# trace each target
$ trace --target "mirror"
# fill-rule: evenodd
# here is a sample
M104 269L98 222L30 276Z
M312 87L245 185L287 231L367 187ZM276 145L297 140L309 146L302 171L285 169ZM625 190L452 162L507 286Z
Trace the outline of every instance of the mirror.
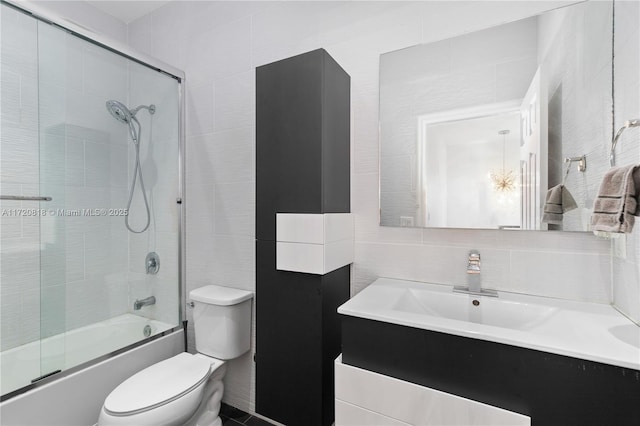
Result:
M612 83L612 2L589 1L546 12L540 15L452 38L383 54L380 58L380 225L387 226L493 229L588 231L592 204L597 194L601 177L608 168L607 150L611 139ZM573 208L565 195L564 209L546 201L548 189L554 188L554 195L562 183L575 202Z

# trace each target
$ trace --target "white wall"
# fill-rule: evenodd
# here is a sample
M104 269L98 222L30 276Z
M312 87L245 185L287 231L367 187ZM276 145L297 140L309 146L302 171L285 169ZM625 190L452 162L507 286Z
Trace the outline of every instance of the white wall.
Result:
M155 104L156 114L150 115L147 110L140 110L137 116L142 126L140 150L140 161L151 214L149 229L142 233L127 232L129 243L128 251L129 259L128 271L129 293L128 308L132 309L134 300L148 297L152 295L156 297L156 304L131 312L175 325L179 324L178 249L178 206L176 202L178 185L179 102L178 97L178 81L139 64L129 63L128 70L129 89L128 104L132 106ZM128 221L134 230L141 230L146 222L146 211L139 180L136 185ZM156 275L146 273L145 258L149 252L156 252L160 259L160 269ZM126 194L128 195L135 165L135 155L131 141L128 135L125 140L129 147L128 176Z
M356 258L353 268L352 294L358 292L380 275L449 284L464 283L467 250L479 248L483 257L483 276L486 286L503 290L606 303L611 301L609 242L596 240L591 234L388 228L378 226L378 66L379 54L421 43L439 40L529 16L557 6L560 2L174 2L129 25L129 45L185 70L187 79L187 290L211 283L254 290L255 151L255 67L323 46L352 77L352 209L356 218ZM251 354L230 363L224 401L246 410L254 410L254 376Z
M616 35L614 51L615 59L615 125L616 131L626 120L640 118L640 50L638 46L640 39L640 1L615 1L615 21ZM635 231L620 243L626 247L626 258L613 257L614 302L616 306L638 324L640 324L640 229L640 221L636 220ZM640 164L640 128L629 129L621 136L617 150L617 165Z
M108 37L119 42L125 43L127 39L127 27L125 23L110 15L103 12L90 4L89 2L76 0L14 0L19 3L31 4L38 8L62 17L66 20L80 25L94 32Z

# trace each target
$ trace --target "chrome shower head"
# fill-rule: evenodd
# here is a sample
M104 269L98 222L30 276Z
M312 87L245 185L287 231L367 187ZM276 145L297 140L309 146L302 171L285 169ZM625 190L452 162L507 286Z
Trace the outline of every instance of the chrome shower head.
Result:
M147 109L152 116L155 113L156 109L155 105L152 104L148 106L146 105L141 105L131 110L119 101L111 100L106 101L106 107L113 117L120 122L127 124L131 123L132 120L135 121L135 116L140 109Z
M106 107L113 117L120 122L127 124L129 124L134 116L130 110L126 106L120 102L113 100L108 100L106 103Z

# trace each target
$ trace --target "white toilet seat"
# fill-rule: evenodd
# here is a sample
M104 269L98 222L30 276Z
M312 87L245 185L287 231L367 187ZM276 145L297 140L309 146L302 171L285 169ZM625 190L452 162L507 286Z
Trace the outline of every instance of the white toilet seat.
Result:
M197 354L181 353L173 357L153 365L135 374L115 388L106 399L102 409L99 424L116 425L135 424L156 424L181 424L197 410L202 398L206 382L224 363L219 360ZM175 415L176 419L168 419ZM161 423L157 419L164 419Z
M195 389L207 379L211 371L211 363L202 358L196 357L188 353L181 353L173 357L153 365L137 373L126 380L110 393L104 404L105 411L110 414L123 416L136 414L158 407L187 394Z

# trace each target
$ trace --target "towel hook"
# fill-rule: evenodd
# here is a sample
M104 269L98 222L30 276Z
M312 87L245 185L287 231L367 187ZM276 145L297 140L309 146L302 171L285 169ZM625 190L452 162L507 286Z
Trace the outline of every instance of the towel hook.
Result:
M615 149L619 138L624 131L628 128L636 127L640 127L640 119L631 119L633 120L628 120L624 122L623 126L618 130L612 142L610 154L610 163L611 167L615 166Z
M567 178L571 168L571 164L575 162L578 162L578 171L583 172L585 172L587 167L586 159L586 155L582 155L584 156L576 157L568 157L564 158L564 163L568 163L566 171L563 180L563 184L565 183L566 179Z

